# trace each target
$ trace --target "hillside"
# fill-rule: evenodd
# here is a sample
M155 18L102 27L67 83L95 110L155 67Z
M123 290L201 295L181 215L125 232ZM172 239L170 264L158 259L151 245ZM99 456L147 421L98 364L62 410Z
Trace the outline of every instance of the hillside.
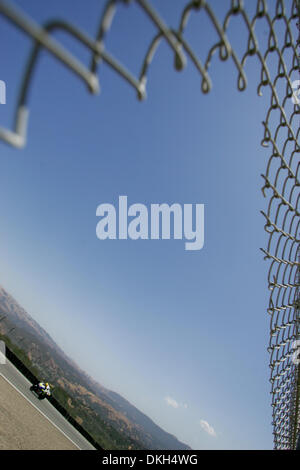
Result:
M66 355L63 351L40 325L0 286L0 339L4 339L8 345L36 376L42 379L46 377L53 387L53 395L68 411L92 436L104 449L164 449L185 450L190 448L155 424L152 420L115 392L108 390L80 369L74 361Z

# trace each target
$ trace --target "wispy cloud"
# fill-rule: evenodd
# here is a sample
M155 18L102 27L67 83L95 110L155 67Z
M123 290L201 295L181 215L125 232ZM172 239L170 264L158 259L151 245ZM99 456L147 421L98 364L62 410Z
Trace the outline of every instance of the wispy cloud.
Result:
M165 396L165 401L167 404L167 405L172 407L176 409L181 408L179 407L187 409L188 407L189 406L185 403L180 403L178 402L173 398L169 396L167 396L166 398Z
M214 437L216 437L216 433L214 429L208 422L204 420L200 420L200 424L203 430L210 435Z
M168 396L164 398L166 399L165 400L168 405L172 407L177 409L178 407L179 409L179 405L178 402L174 399Z

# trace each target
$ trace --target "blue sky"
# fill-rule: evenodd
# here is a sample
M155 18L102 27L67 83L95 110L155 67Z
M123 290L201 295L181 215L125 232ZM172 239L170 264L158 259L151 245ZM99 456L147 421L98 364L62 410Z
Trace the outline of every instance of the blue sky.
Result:
M30 95L30 115L28 143L23 151L14 150L1 143L0 202L1 227L0 236L0 282L79 364L105 386L120 393L165 429L197 449L272 448L272 438L268 359L267 266L259 249L267 244L260 212L266 205L260 190L269 152L260 146L266 107L269 103L269 93L257 98L259 70L256 58L245 65L249 84L245 93L236 90L237 74L231 62L221 63L215 57L211 71L213 88L210 94L202 95L200 77L190 64L180 73L174 71L172 54L168 45L162 43L149 72L146 102L139 102L130 86L105 65L100 67L101 94L97 97L88 94L83 84L45 52L41 57ZM185 251L183 240L100 240L96 238L96 207L103 202L117 205L119 195L128 195L128 203L194 203L205 203L205 245L201 251ZM155 29L137 6L121 7L107 37L106 48L137 74ZM1 79L7 83L7 104L0 107L0 125L11 125L21 75L31 41L0 18L0 40L8 39L1 51ZM20 0L15 2L39 22L55 17L68 18L91 35L95 34L101 9L98 1L87 2ZM202 58L215 37L204 16L194 15L187 30L187 38ZM153 0L152 4L159 10L167 23L177 26L184 1L161 2ZM230 34L238 52L244 51L247 37L239 21L234 20ZM88 64L89 54L60 32L54 36ZM221 17L229 2L211 3ZM264 43L266 26L258 28ZM249 11L253 13L253 3L248 1Z

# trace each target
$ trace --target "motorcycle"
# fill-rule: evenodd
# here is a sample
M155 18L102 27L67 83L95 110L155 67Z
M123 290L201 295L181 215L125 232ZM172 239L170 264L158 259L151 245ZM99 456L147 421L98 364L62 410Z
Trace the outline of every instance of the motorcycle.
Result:
M30 391L34 393L37 397L40 400L45 399L47 397L52 396L47 393L46 393L45 389L43 389L38 385L40 384L34 384L30 387Z

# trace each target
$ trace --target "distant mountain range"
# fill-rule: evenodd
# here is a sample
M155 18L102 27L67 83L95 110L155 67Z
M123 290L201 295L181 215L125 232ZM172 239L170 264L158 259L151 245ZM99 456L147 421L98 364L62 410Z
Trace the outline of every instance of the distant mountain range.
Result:
M93 437L106 450L121 449L146 449L189 450L188 446L182 443L174 436L166 432L157 425L153 421L118 394L105 388L80 369L74 361L68 357L39 324L0 286L0 339L4 339L7 344L34 374L40 379L46 379L53 388L53 395L68 411Z

